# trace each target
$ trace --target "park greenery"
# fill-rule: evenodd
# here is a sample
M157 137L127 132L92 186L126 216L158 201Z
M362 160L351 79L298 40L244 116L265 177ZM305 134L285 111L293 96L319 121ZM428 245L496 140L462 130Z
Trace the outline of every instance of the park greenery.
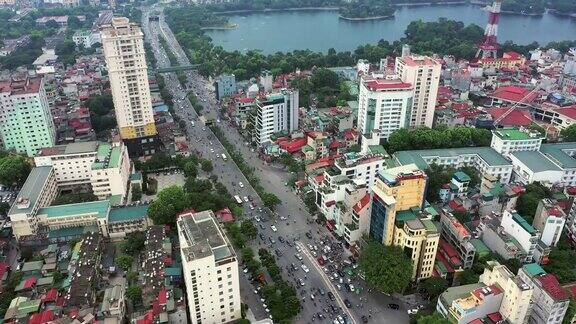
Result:
M88 109L90 113L90 119L94 130L98 138L104 139L107 138L110 130L115 128L117 124L114 114L114 105L112 97L110 94L103 94L101 95L95 95L90 97L85 103L85 105Z
M549 255L549 263L542 266L547 273L553 273L561 284L567 284L576 281L576 269L574 261L576 258L576 252L566 235L564 234L559 241L556 247L552 249Z
M509 12L528 15L541 15L545 12L546 4L546 0L505 0L502 4L502 12ZM550 1L552 3L556 1Z
M385 144L386 149L390 154L398 151L430 149L469 147L478 147L489 146L491 142L491 131L484 129L465 127L455 127L451 128L441 125L433 128L421 127L411 130L404 128L396 131L392 133Z
M302 76L294 78L291 82L291 86L299 91L299 102L300 106L308 107L312 104L318 108L322 108L338 106L345 106L347 101L355 99L350 94L349 89L344 80L336 73L326 68L319 68L314 71L311 77Z
M392 17L395 11L394 7L388 1L376 0L357 0L343 3L340 7L340 15L342 18L355 19L361 19L378 17L379 18L385 18Z
M24 183L29 174L31 170L31 166L27 159L23 156L19 155L11 154L5 151L0 151L0 184L6 186L11 186L15 185L20 186Z
M367 283L377 290L388 294L397 293L401 293L410 285L413 270L413 266L411 261L404 253L401 248L394 246L387 246L379 243L372 239L369 239L368 243L363 249L360 255L359 262L359 268L363 274Z

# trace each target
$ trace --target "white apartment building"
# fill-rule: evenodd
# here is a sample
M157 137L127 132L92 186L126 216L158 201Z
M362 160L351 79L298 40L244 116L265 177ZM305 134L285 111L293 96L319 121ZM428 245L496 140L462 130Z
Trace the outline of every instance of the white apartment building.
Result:
M508 158L510 157L510 153L520 151L539 151L544 137L540 133L523 128L504 128L502 129L497 129L492 131L491 147L499 153Z
M291 133L298 129L299 94L297 90L284 90L280 91L282 92L267 95L257 100L252 116L253 131L252 138L259 146L269 142L272 135L280 132Z
M101 34L103 49L108 70L116 117L122 139L133 139L156 135L157 131L154 123L152 105L148 81L147 69L142 31L138 25L129 22L128 18L122 17L114 17L110 25L102 27ZM155 152L147 152L151 155Z
M43 0L44 5L45 4L56 5L60 5L66 7L74 7L79 5L81 1L77 0Z
M73 42L78 46L82 45L85 48L90 48L96 43L100 42L100 37L98 32L90 30L77 30L72 37Z
M51 204L52 200L57 196L58 191L54 169L50 166L34 167L31 172L20 191L15 201L9 211L7 216L11 219L13 233L17 240L21 237L36 234L39 226L39 221L37 216L38 210Z
M548 246L556 246L560 238L566 222L567 216L558 204L549 199L544 199L540 201L535 214L533 224L535 228L541 232L540 240Z
M366 76L361 78L359 94L358 113L358 128L362 134L368 134L376 131L381 139L386 139L395 131L401 128L405 128L410 127L410 114L413 98L413 86L409 83L403 82L397 79L387 79L384 77Z
M93 141L68 144L41 149L34 158L35 166L52 166L55 171L55 175L58 186L63 189L81 185L89 185L96 196L101 200L113 196L119 196L121 202L126 197L131 166L126 147L120 141L112 144Z
M412 105L410 110L410 126L413 127L423 126L432 127L441 70L441 64L436 60L426 56L405 55L396 58L395 67L395 73L404 83L410 83L413 87L413 96Z
M235 321L241 318L241 307L238 262L234 251L225 234L220 228L212 211L204 211L199 213L185 213L178 215L177 225L184 278L186 287L190 318L190 322L194 324L207 323L225 323Z
M530 258L534 253L540 234L537 230L515 211L511 211L505 210L502 215L501 223L500 225L503 231L514 238L522 248L525 254Z
M496 284L503 289L504 295L499 311L503 318L511 323L524 323L529 314L533 290L528 283L519 276L514 275L505 265L501 265L496 261L488 261L488 267L484 268L484 272L480 277L480 281L488 286Z
M22 78L15 78L5 81L0 81L0 138L6 150L13 149L20 153L22 153L32 156L42 147L49 147L54 145L56 136L53 119L44 87L43 77L24 77Z

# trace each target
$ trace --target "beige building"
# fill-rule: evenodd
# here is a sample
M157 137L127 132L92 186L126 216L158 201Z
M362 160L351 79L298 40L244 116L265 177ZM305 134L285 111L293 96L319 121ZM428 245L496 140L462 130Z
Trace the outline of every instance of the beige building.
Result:
M20 239L21 237L36 234L39 226L39 220L37 214L40 209L50 205L53 199L57 196L58 190L54 169L50 166L32 168L31 172L19 193L16 199L8 213L8 216L12 223L12 229L16 239Z
M101 32L102 45L107 65L115 109L116 118L122 139L133 139L156 135L157 131L154 123L152 106L148 80L143 38L143 34L139 26L129 22L128 18L122 17L114 17L110 25L104 26Z
M497 261L489 261L483 273L480 277L480 281L488 286L496 284L504 291L505 295L500 306L499 312L503 318L511 323L522 323L526 321L529 314L533 289L521 278L515 275L504 265L499 264Z
M205 211L198 213L183 213L178 215L177 225L184 278L186 287L190 318L189 322L193 324L208 323L224 323L236 321L241 318L241 307L238 266L238 261L234 251L225 234L219 226L212 211Z
M412 127L425 126L432 127L441 70L441 64L436 60L426 56L406 55L396 58L395 72L403 82L410 83L413 87L413 97L411 110L410 125Z

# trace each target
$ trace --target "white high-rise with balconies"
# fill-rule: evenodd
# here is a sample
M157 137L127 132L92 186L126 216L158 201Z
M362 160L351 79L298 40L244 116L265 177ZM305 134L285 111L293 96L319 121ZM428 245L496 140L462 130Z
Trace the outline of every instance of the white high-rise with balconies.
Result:
M157 133L154 121L148 78L143 37L143 33L138 25L129 22L128 18L122 17L114 17L110 25L102 27L101 36L103 49L108 70L116 117L121 139L143 144L148 142L147 137L155 136ZM147 155L155 152L143 152ZM132 145L127 144L130 151Z
M406 128L410 126L410 110L412 106L413 94L413 86L409 83L404 82L398 79L386 79L388 78L369 75L362 77L360 84L358 111L358 127L362 134L366 134L377 133L380 139L387 139L392 132L402 128Z
M441 71L441 65L438 61L426 56L421 56L411 55L407 52L403 51L404 55L396 58L395 67L395 74L404 82L412 84L413 88L413 99L412 106L410 110L410 127L414 127L423 126L432 127L438 89Z
M190 323L196 324L205 323L226 323L235 321L241 318L241 307L238 264L236 255L225 234L219 226L212 211L205 211L198 213L183 213L178 215L177 225L183 271L190 317Z

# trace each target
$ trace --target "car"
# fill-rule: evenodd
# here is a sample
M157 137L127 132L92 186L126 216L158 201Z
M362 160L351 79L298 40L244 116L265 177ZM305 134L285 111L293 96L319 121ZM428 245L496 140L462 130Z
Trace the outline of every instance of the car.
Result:
M331 301L334 301L335 299L335 297L333 293L332 292L328 292L328 296Z
M255 216L254 219L258 222L262 221L261 220L258 216Z
M303 260L302 256L298 253L296 253L295 256L298 260L302 261Z
M242 182L238 182L238 186L241 188L244 188L244 184Z
M388 306L388 308L392 309L397 310L399 309L399 305L394 303L389 303Z
M320 258L317 258L317 261L319 265L323 266L325 263L324 259L322 257L318 257Z
M273 232L277 232L277 228L273 225L271 225L271 228Z
M338 315L337 319L340 324L345 324L344 317L343 319L342 315Z
M291 268L294 272L295 271L297 270L297 266L293 263L291 263Z
M306 265L302 264L301 266L302 270L306 273L310 272L309 271L308 267Z
M408 309L407 312L409 315L413 315L418 313L418 309L416 308L412 309Z
M283 237L281 236L279 236L278 239L281 243L284 243L285 241Z
M275 244L275 240L271 237L269 237L269 240L271 244Z
M350 292L354 292L355 290L355 289L354 285L350 284L349 286L350 288Z
M262 225L264 224L259 223L259 227L263 230L266 228Z
M301 286L304 286L305 284L304 280L303 280L300 278L298 278L298 281Z
M326 294L324 290L321 288L319 291L319 292L322 296Z
M347 308L352 308L352 303L347 299L346 300L345 298L344 303Z
M361 317L362 322L364 323L368 323L368 317L364 315Z
M243 271L246 275L248 272L248 268L247 267L243 269Z
M215 151L212 147L210 150L211 153L214 153Z
M312 294L310 294L311 301L312 300L316 299L314 298L316 297Z
M297 252L301 252L301 250L299 246L297 244L295 248Z
M260 238L260 239L265 240L265 236L261 233L259 234Z
M279 249L275 249L275 254L279 257L281 257L283 255L281 251Z
M255 208L253 204L249 204L250 209L252 210L256 209Z
M244 202L248 203L248 199L245 195L243 198Z
M312 239L312 236L310 232L306 232L306 236L308 239Z

